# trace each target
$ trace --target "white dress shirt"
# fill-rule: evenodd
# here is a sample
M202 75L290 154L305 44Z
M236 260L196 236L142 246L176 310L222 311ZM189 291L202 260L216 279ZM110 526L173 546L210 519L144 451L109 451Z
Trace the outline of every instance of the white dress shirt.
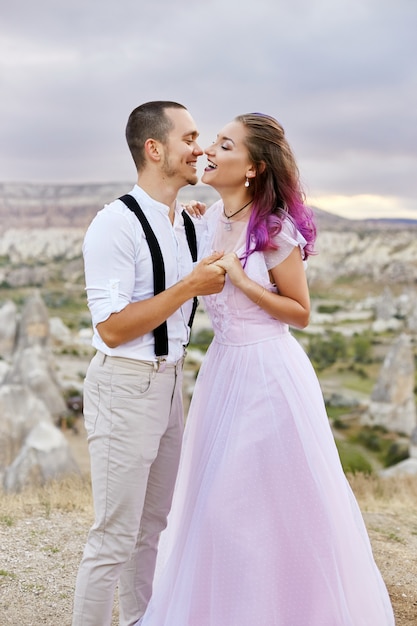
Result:
M141 225L135 214L120 200L115 200L98 212L87 230L83 245L87 299L92 318L94 333L92 343L95 348L108 355L150 361L156 360L154 349L154 337L152 332L146 334L115 348L109 348L102 340L97 330L97 324L106 320L112 313L121 311L130 303L147 299L153 297L153 268L149 248ZM193 263L186 238L181 205L177 202L173 226L169 218L169 207L152 199L137 184L130 193L138 201L158 240L164 260L167 289L193 270ZM189 329L188 324L193 302L189 300L167 320L169 352L167 362L174 362L183 356L183 346L189 342Z

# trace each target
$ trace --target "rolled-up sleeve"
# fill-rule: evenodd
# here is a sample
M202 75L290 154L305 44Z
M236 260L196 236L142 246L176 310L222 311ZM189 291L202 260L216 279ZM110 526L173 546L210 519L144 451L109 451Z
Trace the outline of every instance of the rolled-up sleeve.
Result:
M88 304L91 314L94 327L109 318L112 313L121 311L131 302L135 284L135 264L138 251L138 242L137 231L126 215L117 211L104 210L99 212L92 222L86 233L83 244L83 249L86 289Z

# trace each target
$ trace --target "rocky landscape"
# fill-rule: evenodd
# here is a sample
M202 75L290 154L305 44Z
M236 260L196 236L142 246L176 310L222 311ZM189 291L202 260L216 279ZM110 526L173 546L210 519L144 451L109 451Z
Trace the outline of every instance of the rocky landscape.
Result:
M132 184L127 183L71 185L46 185L3 183L0 188L0 281L4 286L17 287L33 284L43 285L53 278L52 273L56 263L65 260L66 270L65 279L74 280L77 271L81 271L81 264L73 261L80 260L82 239L86 228L94 215L103 205L130 189ZM311 286L315 290L322 286L337 288L337 282L355 281L355 289L376 287L380 290L384 284L397 287L415 285L417 278L417 221L405 220L349 220L315 209L319 232L317 247L319 254L310 259L308 273ZM194 198L210 204L218 197L208 186L185 187L180 196L184 201Z
M299 338L308 350L309 336L322 336L330 341L335 333L344 336L348 348L357 336L372 333L376 365L371 372L372 384L377 384L378 372L391 348L403 333L406 337L409 365L407 376L401 367L395 367L396 392L389 387L391 355L387 366L388 372L378 391L369 386L358 400L368 406L361 421L404 432L410 438L415 426L414 370L417 330L417 222L398 220L349 220L315 209L318 228L317 255L310 257L307 270L312 297L312 313L310 326ZM16 355L10 352L19 323L24 326L24 304L36 296L42 301L53 328L54 345L51 350L59 357L56 369L60 371L59 363L71 353L79 358L89 359L90 320L85 298L81 247L85 230L94 215L104 204L130 188L129 184L42 185L9 183L0 185L0 317L4 320L0 329L0 377L3 370L3 383L20 382L15 363L12 368L16 374L6 373L9 362L16 361ZM182 200L196 198L210 205L218 196L208 186L198 185L182 190ZM324 393L329 401L334 391L348 399L349 394L333 371L330 379L323 373L321 379ZM204 313L200 309L193 334L207 332L208 326ZM372 412L382 402L386 420L373 418ZM66 387L82 387L82 374L77 380L65 381ZM400 414L385 407L395 399ZM23 348L16 344L13 350L21 355ZM39 333L39 326L31 324L29 328ZM39 344L40 337L29 340ZM26 345L25 361L29 359Z
M92 353L90 345L91 329L84 289L81 247L85 229L99 208L130 188L131 184L85 185L64 185L0 184L0 483L0 533L5 557L0 568L0 604L1 624L70 624L71 596L76 569L92 513L88 479L88 457L80 413L83 376ZM317 210L318 255L310 257L307 270L312 296L312 314L309 329L296 335L307 350L339 343L343 349L332 364L317 362L318 373L337 439L344 447L356 436L352 449L369 454L373 480L355 475L350 478L365 514L374 550L393 599L398 626L410 626L417 622L417 562L415 558L417 527L417 427L415 405L417 336L417 222L348 220ZM192 392L193 383L210 331L203 309L197 313L188 363L184 396L187 402ZM404 449L403 460L394 455L386 468L374 448L379 444ZM196 198L208 203L216 199L208 187L200 186L184 190L182 199ZM74 483L48 487L49 477L75 476ZM362 357L356 346L367 347Z

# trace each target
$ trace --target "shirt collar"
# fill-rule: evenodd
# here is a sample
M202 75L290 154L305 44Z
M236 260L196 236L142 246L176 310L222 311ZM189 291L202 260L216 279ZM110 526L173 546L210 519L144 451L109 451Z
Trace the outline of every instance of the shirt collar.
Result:
M148 207L154 208L168 215L169 211L169 206L156 200L150 196L136 183L130 194L134 196L136 200L140 203L142 201ZM176 200L175 212L179 214L182 210L182 207L178 200Z

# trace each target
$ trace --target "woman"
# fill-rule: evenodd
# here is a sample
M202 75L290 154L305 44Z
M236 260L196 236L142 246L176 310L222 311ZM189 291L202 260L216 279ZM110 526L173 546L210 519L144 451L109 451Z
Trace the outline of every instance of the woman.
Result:
M318 380L304 351L289 332L288 325L303 328L308 323L310 307L304 262L314 249L315 229L311 214L303 202L296 163L281 126L275 119L258 113L239 116L222 130L213 145L205 151L209 159L202 180L220 192L221 200L209 208L202 254L221 249L226 255L218 262L228 272L224 291L204 299L215 333L199 374L188 417L182 459L168 528L163 535L154 594L141 626L393 626L394 618L387 591L373 558L367 533L357 504L342 469L325 410Z

